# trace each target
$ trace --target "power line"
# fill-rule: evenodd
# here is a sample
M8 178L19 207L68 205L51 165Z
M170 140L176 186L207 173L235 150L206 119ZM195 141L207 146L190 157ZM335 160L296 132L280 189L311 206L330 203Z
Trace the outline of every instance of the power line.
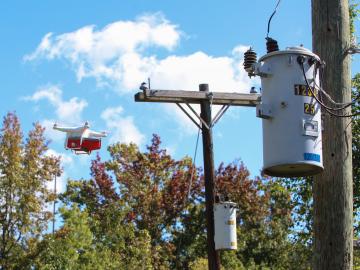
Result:
M281 1L282 0L278 0L278 1L274 10L268 21L267 34L266 38L270 37L269 36L270 28L270 24L273 17L277 11L277 9Z
M196 142L194 154L193 159L193 168L191 174L189 187L188 192L188 199L190 196L192 184L194 173L196 170L196 165L195 165L197 153L199 138L201 129L199 127L198 132Z

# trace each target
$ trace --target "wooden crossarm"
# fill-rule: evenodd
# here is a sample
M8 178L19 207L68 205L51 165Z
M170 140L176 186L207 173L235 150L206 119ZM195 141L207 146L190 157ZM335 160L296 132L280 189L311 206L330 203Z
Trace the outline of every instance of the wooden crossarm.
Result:
M224 92L205 92L197 91L175 90L144 90L146 91L136 93L134 98L136 102L153 102L174 103L178 103L199 104L203 101L212 99L212 105L220 105L243 106L254 107L261 102L261 95L259 94L230 93ZM212 95L212 97L208 95Z

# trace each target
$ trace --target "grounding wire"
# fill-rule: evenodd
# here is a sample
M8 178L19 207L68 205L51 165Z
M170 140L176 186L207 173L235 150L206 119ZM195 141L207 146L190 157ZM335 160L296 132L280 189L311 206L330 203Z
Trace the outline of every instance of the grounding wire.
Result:
M315 93L311 87L310 84L307 79L305 71L304 64L302 63L300 63L302 70L304 78L306 82L307 86L309 89L311 93L319 104L326 109L332 111L338 111L343 110L350 105L346 105L346 107L338 108L332 108L326 105L319 99L318 98L315 94ZM315 87L314 88L315 90Z
M338 111L343 110L351 106L356 104L356 103L360 98L360 93L351 101L350 102L340 103L335 102L327 92L323 89L321 85L322 79L320 81L320 86L318 85L317 84L315 80L314 81L314 85L319 91L322 94L329 99L330 102L336 106L344 106L340 108L326 108L333 111ZM314 74L313 76L315 79L316 75L316 69L314 69ZM323 106L325 106L322 100L321 99L322 103L323 104L319 103ZM352 115L355 116L359 114L357 114ZM322 97L322 96L323 95L319 96ZM342 115L337 115L340 116Z
M273 17L277 11L277 9L281 1L282 0L278 0L278 1L274 10L268 21L267 34L266 38L267 37L268 38L270 30L270 24Z
M198 128L198 132L196 142L193 158L193 164L192 168L193 167L190 178L190 182L188 192L188 197L187 195L188 199L190 196L192 184L193 179L194 175L194 173L196 170L196 165L195 165L197 153L199 139L200 135L200 130L202 129ZM201 126L201 123L200 124Z
M339 103L335 102L327 92L320 86L315 83L315 85L324 96L327 97L330 102L336 106L343 106L343 107L339 109L344 109L351 106L356 104L356 102L360 100L360 93L350 102L343 103Z
M303 74L306 84L312 95L319 104L326 109L331 110L341 110L341 108L336 109L332 108L329 107L322 102L315 94L315 93L310 85L306 76L305 69L303 63L300 63L302 70Z
M333 112L332 111L342 110L345 108L339 108L337 109L331 108L327 106L321 101L318 98L315 94L308 81L306 77L305 69L303 63L300 63L303 73L306 84L316 101L331 115L342 118L343 117L351 117L360 115L360 111L359 113L344 115L340 115Z
M336 106L345 106L341 108L344 109L356 103L360 98L360 92L352 101L343 103L339 103L333 100L331 96L322 88L322 86L317 84L315 80L314 81L314 86L326 97L327 97L330 102ZM313 78L317 77L316 76L316 69L314 69L314 73ZM320 83L322 81L321 79Z
M330 114L334 116L341 117L348 117L352 115L339 115L335 113L331 112L332 111L343 110L343 108L336 108L338 109L331 108L325 105L315 94L313 90L310 85L306 76L305 69L303 63L300 63L302 70L303 74L306 84L312 95L319 104Z

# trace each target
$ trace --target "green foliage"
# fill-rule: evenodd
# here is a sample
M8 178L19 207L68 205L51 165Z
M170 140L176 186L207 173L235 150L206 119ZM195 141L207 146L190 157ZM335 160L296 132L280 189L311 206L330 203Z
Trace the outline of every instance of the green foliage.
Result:
M208 268L208 262L207 258L204 258L200 257L198 258L194 261L189 264L189 269L192 270L207 270Z
M202 172L193 165L189 157L175 161L161 146L160 138L155 134L150 144L143 153L135 144L115 144L109 147L110 160L102 162L99 156L91 163L91 180L68 181L66 192L60 196L63 206L60 210L63 222L55 234L44 234L51 216L45 206L56 198L47 188L47 183L61 173L59 159L45 156L48 144L43 135L44 129L36 123L25 140L18 119L14 113L8 113L4 119L0 135L0 269L40 269L44 270L71 269L207 269L204 188ZM222 269L254 270L280 269L310 269L312 241L312 178L281 179L259 178L251 179L245 166L240 161L227 165L221 164L216 171L216 192L220 195L225 195L238 205L237 228L238 251L221 251ZM359 237L360 231L359 217L360 201L360 127L359 115L352 118L354 195L355 236ZM355 21L359 15L358 3L351 2L349 8L352 43L356 41ZM353 77L353 97L358 97L360 86L360 73ZM360 255L358 249L354 253L354 269L360 269ZM357 101L352 108L354 113L360 111L360 105Z
M60 211L64 220L64 225L58 230L54 236L50 235L46 236L39 246L41 250L39 250L40 255L37 259L34 265L35 269L45 270L60 269L76 270L83 269L105 270L110 269L152 269L147 259L146 248L150 246L144 241L141 242L141 250L137 251L145 258L141 258L139 253L137 257L127 252L118 252L121 250L114 249L102 242L98 241L91 231L89 215L86 211L81 211L77 204L73 204L70 209L62 208ZM123 246L123 251L127 249L134 250L132 246ZM139 241L143 240L148 236L144 235Z
M193 245L194 237L204 238L198 235L203 233L204 228L195 217L189 216L189 212L201 216L203 207L199 209L195 202L200 202L202 186L190 159L186 157L177 161L171 158L164 149L160 148L160 138L154 134L151 144L144 153L140 152L136 145L116 144L108 148L112 159L105 166L114 174L119 185L119 193L130 210L128 220L136 224L137 228L148 231L151 237L152 255L152 263L155 269L162 268L166 269L176 267L180 268L184 267L183 263L188 264L184 259L183 250ZM187 230L192 231L192 235L188 234ZM185 227L178 226L184 222Z
M222 269L226 269L243 270L248 269L244 267L243 263L239 259L237 255L238 254L233 251L222 251L221 254L221 265Z
M360 207L360 122L358 114L360 110L360 105L358 100L356 100L360 93L360 73L357 73L352 80L352 98L356 101L352 108L352 113L356 116L353 116L352 121L352 150L353 172L353 179L354 219L354 238L357 239L360 237L360 217L359 213ZM358 7L360 3L356 3L355 4L353 0L350 5L350 27L352 42L355 43L356 37L355 20L359 18L360 11ZM356 249L353 254L354 259L353 263L354 265L354 269L360 269L360 250Z
M201 259L206 257L206 228L205 209L203 196L204 186L203 177L200 170L196 170L188 157L175 161L160 146L160 138L154 134L151 145L143 153L133 144L115 144L108 148L111 156L110 161L102 162L99 157L91 163L91 180L69 181L66 192L61 196L63 203L69 207L79 206L88 216L88 226L94 238L93 242L114 253L123 260L134 260L124 265L135 265L139 261L142 266L148 263L149 269L201 269L207 266L207 262ZM289 236L292 227L290 193L279 181L268 179L250 179L248 171L241 162L235 162L227 166L221 164L216 172L216 189L219 195L226 195L238 205L239 211L238 219L240 223L238 227L238 236L239 248L237 252L222 252L221 258L223 269L304 269L296 263L296 257L290 252L292 248ZM148 236L141 239L142 232ZM147 244L147 248L140 249Z
M45 156L45 152L47 149L47 143L43 135L44 130L39 124L35 124L24 142L23 136L18 118L14 113L8 113L4 119L2 128L0 132L0 233L1 237L0 250L0 269L25 268L20 265L26 265L29 259L33 256L32 249L46 228L52 214L46 210L46 204L54 200L54 195L47 188L47 183L52 180L54 176L60 174L59 160L57 158Z
M354 270L360 270L360 249L358 248L354 250Z
M353 44L356 40L356 36L355 21L360 13L360 11L358 7L359 5L359 3L355 3L355 1L351 1L350 5L349 6L349 12L350 26L350 30L351 40Z
M312 191L313 177L307 177L305 178L297 178L281 179L282 182L291 193L291 200L293 208L292 215L293 225L291 235L292 248L291 253L292 261L296 261L302 268L298 269L310 269L312 257L313 231L313 204Z
M360 198L360 121L359 116L354 116L352 120L352 139L353 161L353 176L354 182L353 180L354 203L354 211L355 219L357 222L355 225L355 236L359 238L360 228L359 220ZM358 96L360 92L359 93L360 87L360 75L359 73L354 76L352 81L353 91L353 97ZM360 111L360 105L358 100L352 108L353 113Z
M64 220L64 224L62 228L56 232L53 238L50 234L43 240L41 254L37 260L36 268L41 269L82 269L87 266L83 263L90 263L89 265L93 264L91 253L93 253L91 245L93 237L88 225L86 212L82 212L75 204L71 209L61 208L60 212Z
M217 172L216 188L219 194L226 195L234 202L238 205L239 210L238 217L239 222L237 235L238 243L238 250L236 253L237 261L232 257L232 265L236 262L238 269L242 264L245 269L250 269L253 267L263 267L261 269L268 267L272 269L292 269L290 266L290 246L289 237L290 229L292 225L291 214L292 207L288 190L278 181L266 178L253 180L249 178L249 173L242 163L234 163L225 167L221 164ZM223 264L226 265L226 259L222 257Z
M99 156L92 162L91 171L93 178L89 181L69 181L66 192L61 197L62 201L67 205L73 207L79 207L87 213L87 225L92 234L91 245L96 247L96 253L104 252L104 259L108 254L111 264L107 264L101 259L104 266L97 265L97 269L152 269L151 262L151 255L150 236L146 230L137 229L133 223L128 221L128 217L130 213L128 208L115 191L114 184L111 178L105 171L104 163L101 162ZM65 228L66 222L60 231Z

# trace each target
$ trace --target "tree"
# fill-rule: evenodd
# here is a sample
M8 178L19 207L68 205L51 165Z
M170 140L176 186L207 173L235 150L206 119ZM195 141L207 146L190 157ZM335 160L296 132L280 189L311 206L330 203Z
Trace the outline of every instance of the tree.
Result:
M91 172L92 177L89 181L85 180L75 181L69 181L65 192L60 197L66 207L79 207L86 212L87 220L87 225L91 232L92 236L91 246L96 248L96 253L94 257L102 259L100 253L110 257L111 264L97 265L97 269L152 269L151 260L150 236L146 230L141 229L137 229L134 223L130 221L131 212L119 195L116 191L113 180L105 170L105 164L101 161L99 156L92 161ZM91 257L90 252L87 256Z
M216 172L216 191L220 194L227 197L232 201L236 203L238 208L238 218L239 222L237 235L238 241L238 249L236 253L234 252L223 253L222 260L222 265L234 268L230 265L238 265L236 269L265 269L267 266L270 269L302 269L295 261L291 261L291 252L289 239L292 223L291 215L292 207L290 193L281 182L275 179L265 178L261 178L249 179L250 174L242 162L237 161L225 166L221 163Z
M354 192L354 214L359 218L360 200L360 120L358 115L353 117L352 133L353 133L352 147L353 151L353 171L354 179L353 184L354 184L353 188ZM353 85L353 96L356 97L360 94L360 72L354 76L352 81ZM359 220L357 220L358 224L355 224L355 229L354 236L359 238L360 234L360 227ZM353 112L355 113L360 111L360 105L358 100L353 107Z
M197 206L194 203L203 201L201 197L203 184L200 180L193 166L190 158L186 157L180 160L176 161L167 154L165 150L160 148L160 137L154 134L151 145L147 146L147 151L143 154L136 145L116 144L108 148L112 159L106 163L107 169L113 173L119 186L119 192L126 204L131 210L128 217L131 221L135 223L137 228L147 230L151 237L153 265L156 269L173 267L180 267L179 262L176 258L181 251L178 247L174 245L174 238L180 229L181 219L185 219ZM180 246L186 242L178 242Z
M43 270L58 269L78 270L85 269L101 270L114 269L152 269L146 251L149 246L149 242L141 242L141 258L133 256L134 254L117 252L104 242L99 241L94 235L91 230L89 216L86 210L81 210L77 204L72 204L71 208L61 208L60 211L64 221L63 227L56 231L55 236L51 235L46 235L39 245L39 255L33 265L35 269ZM131 244L127 246L123 243L123 251L126 249L135 249ZM119 240L117 244L121 244Z
M176 161L162 149L159 136L154 135L150 144L143 153L135 144L115 144L109 147L111 159L103 163L98 156L91 164L91 180L70 181L65 192L61 197L64 204L69 207L75 204L88 214L88 224L96 242L118 254L127 254L126 258L135 257L139 248L133 240L142 232L148 232L149 237L151 265L154 269L191 269L203 264L203 259L206 254L206 236L203 176L200 169L196 169L188 157ZM219 194L226 195L239 206L238 225L239 252L223 252L222 263L225 267L237 269L257 269L266 267L279 269L303 269L295 263L293 268L289 266L290 262L296 262L289 251L289 235L292 223L291 216L292 205L290 201L290 193L279 181L265 178L249 179L249 172L241 162L235 162L226 166L222 163L216 171L216 189ZM132 253L128 250L130 246L137 247Z
M24 142L19 121L17 117L14 113L9 113L4 117L3 126L0 132L0 235L1 239L0 250L0 269L13 269L24 263L31 254L31 248L47 227L48 222L51 217L51 213L46 210L46 204L54 200L54 195L47 189L47 183L61 173L59 159L52 157L46 156L45 153L48 148L48 143L43 135L44 129L40 125L36 123Z
M353 137L352 141L353 157L353 177L354 175L353 183L353 187L354 195L353 193L354 201L354 239L358 239L360 236L360 216L359 212L360 206L360 122L359 115L357 115L360 110L360 106L359 102L356 98L359 96L360 90L360 72L353 77L352 83L353 88L352 95L354 99L355 97L356 102L352 108L352 111L355 116L353 116L352 121L353 121L352 128ZM360 254L359 250L354 250L354 269L360 269Z
M87 218L87 213L79 209L77 205L73 205L71 209L61 208L60 211L64 224L56 233L54 237L51 235L47 235L40 245L41 249L40 254L36 260L35 269L89 269L89 266L96 267L95 262L95 253L91 245L92 243L92 234L89 228Z

